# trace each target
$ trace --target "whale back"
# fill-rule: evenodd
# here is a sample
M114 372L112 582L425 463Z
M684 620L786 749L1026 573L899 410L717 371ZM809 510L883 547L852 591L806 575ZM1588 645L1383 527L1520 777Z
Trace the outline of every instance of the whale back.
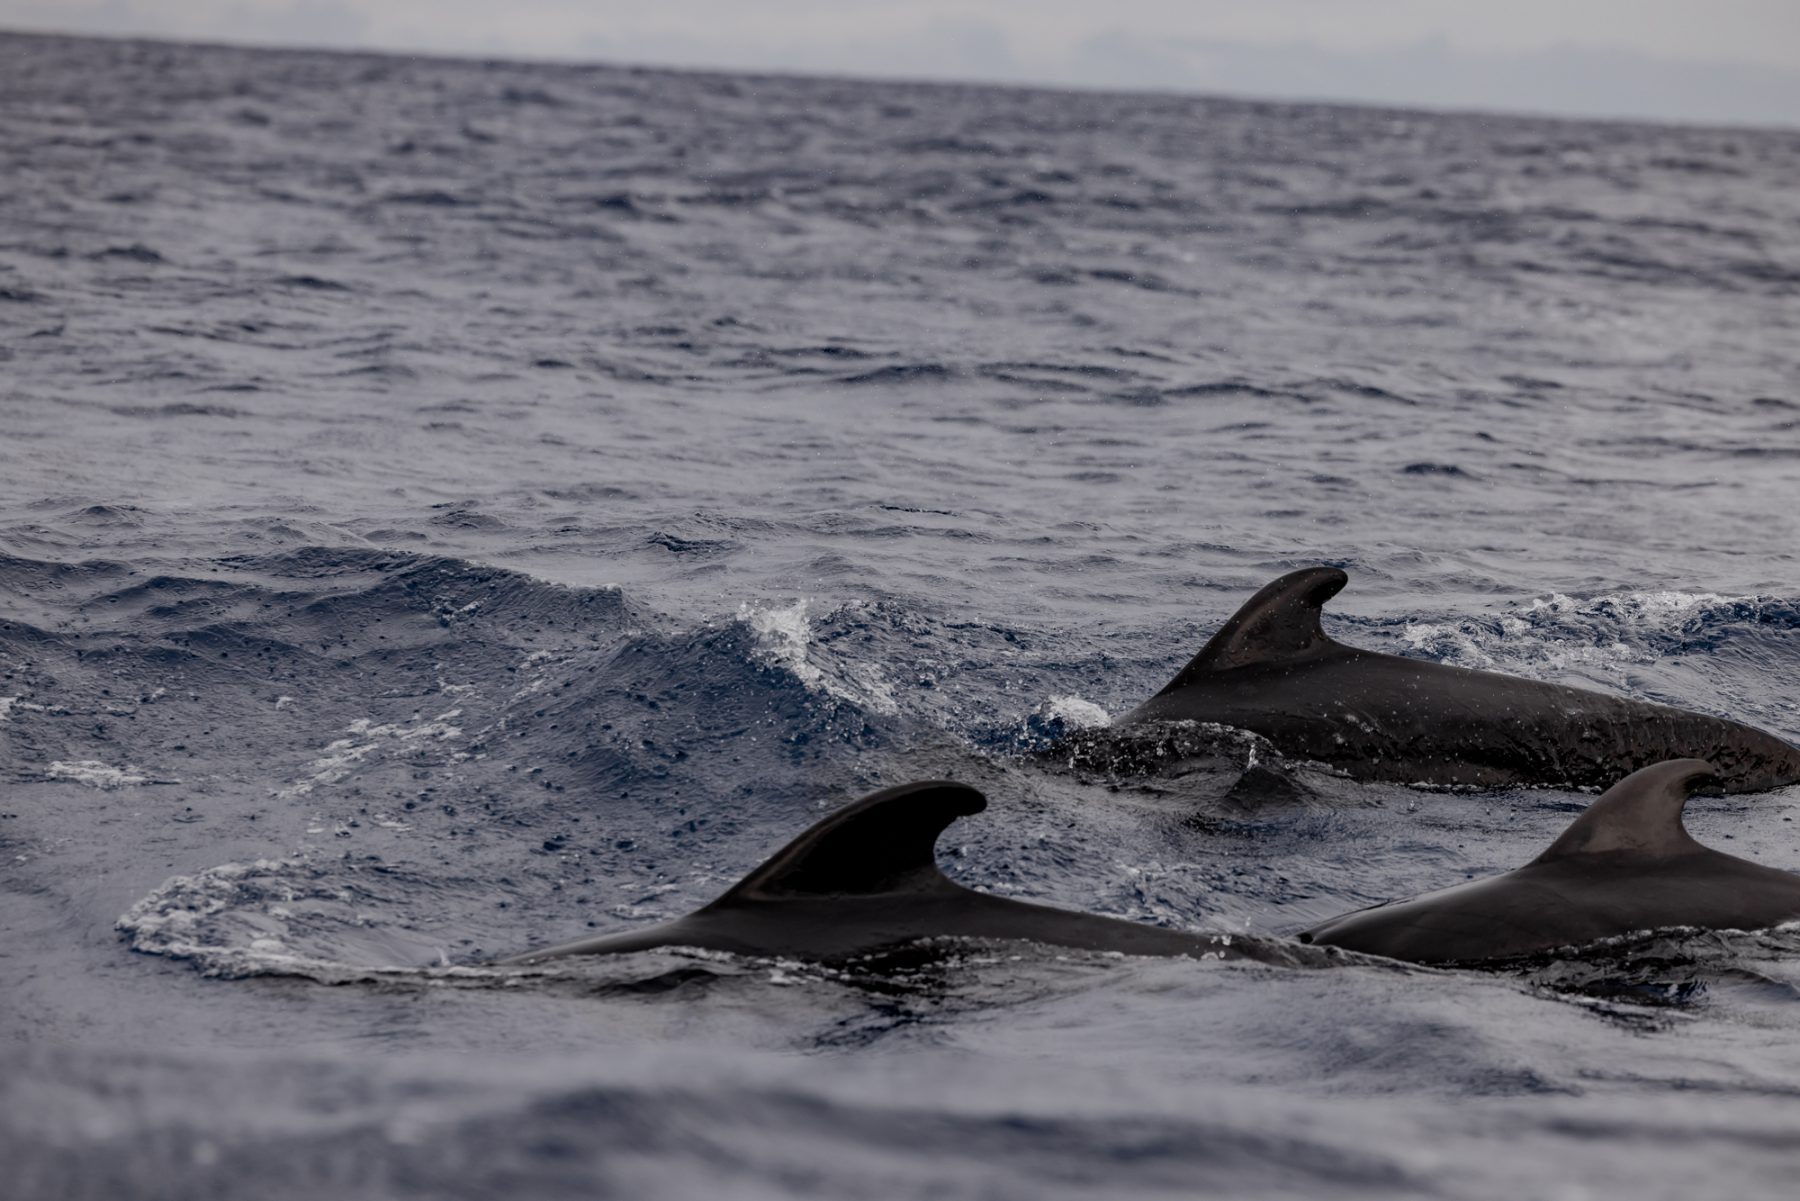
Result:
M1153 722L1190 721L1228 726L1259 734L1289 759L1323 761L1359 779L1488 787L1522 785L1606 787L1619 783L1621 773L1669 759L1698 758L1713 762L1723 792L1758 791L1800 782L1800 749L1767 732L1718 717L1564 685L1344 645L1325 634L1322 607L1348 584L1343 570L1315 566L1281 576L1253 595L1159 691L1111 723L1116 730Z
M1540 856L1515 871L1342 915L1301 934L1302 941L1420 962L1478 962L1536 954L1647 929L1678 927L1761 929L1800 916L1800 876L1725 854L1694 841L1681 823L1684 806L1695 790L1717 781L1711 764L1696 758L1651 764L1618 782L1584 811Z

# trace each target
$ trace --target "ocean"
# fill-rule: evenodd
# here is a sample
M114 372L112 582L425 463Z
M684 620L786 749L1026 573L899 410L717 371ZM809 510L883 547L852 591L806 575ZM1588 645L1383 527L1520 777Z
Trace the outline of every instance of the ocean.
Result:
M953 944L863 969L670 950L524 972L481 969L481 959L688 912L818 817L868 790L923 777L965 780L991 799L939 846L946 873L981 890L1165 925L1282 938L1343 911L1520 865L1592 798L1556 790L1442 791L1333 779L1291 803L1221 807L1218 773L1114 775L1061 761L1053 748L1154 693L1255 589L1293 567L1330 563L1352 577L1325 624L1344 643L1684 706L1800 738L1800 133L1140 95L756 76L0 35L0 1152L11 1198L317 1198L1789 1197L1800 1162L1800 933L1650 935L1529 969L1481 972L1351 963L1321 970ZM1694 801L1689 826L1705 843L1779 867L1800 868L1800 790Z

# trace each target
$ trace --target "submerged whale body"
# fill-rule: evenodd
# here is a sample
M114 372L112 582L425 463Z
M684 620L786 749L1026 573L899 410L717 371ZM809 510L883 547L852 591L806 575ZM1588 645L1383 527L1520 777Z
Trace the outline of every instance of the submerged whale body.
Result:
M1768 733L1728 720L1575 688L1362 650L1337 643L1321 630L1322 605L1348 583L1344 571L1322 567L1295 571L1268 584L1238 611L1163 690L1115 723L1115 728L1154 722L1197 721L1235 727L1263 736L1288 758L1322 761L1360 779L1439 785L1604 787L1626 772L1671 758L1703 758L1715 765L1718 786L1728 792L1757 791L1800 782L1800 751Z
M502 965L528 964L557 957L624 953L668 946L708 948L743 954L831 961L871 954L929 938L955 937L988 940L1024 940L1066 947L1139 955L1255 959L1271 963L1314 964L1326 961L1326 950L1241 936L1181 931L997 897L960 886L943 875L934 861L935 840L954 819L983 811L987 799L978 791L962 784L934 781L902 785L868 795L819 821L712 903L678 920L527 952L498 961Z
M1351 913L1324 923L1300 935L1302 941L1420 963L1472 962L1512 959L1640 931L1674 927L1759 930L1800 917L1800 876L1714 851L1693 840L1680 820L1688 796L1713 777L1710 764L1690 759L1655 764L1630 775L1602 795L1538 859L1510 873Z

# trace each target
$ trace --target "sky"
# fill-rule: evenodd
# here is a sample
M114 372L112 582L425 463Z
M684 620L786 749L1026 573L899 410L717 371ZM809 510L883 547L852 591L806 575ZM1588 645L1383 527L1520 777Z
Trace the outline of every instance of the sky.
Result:
M1800 0L1082 0L395 0L0 0L0 28L247 43L895 77L1187 91L1255 96L1800 127Z

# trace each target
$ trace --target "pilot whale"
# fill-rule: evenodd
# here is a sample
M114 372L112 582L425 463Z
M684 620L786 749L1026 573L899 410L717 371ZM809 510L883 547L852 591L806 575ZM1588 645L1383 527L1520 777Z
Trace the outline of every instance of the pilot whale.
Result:
M937 868L933 851L938 837L956 818L983 811L987 799L972 787L944 780L905 784L870 794L822 819L713 902L681 919L529 951L496 961L496 965L525 965L566 956L617 954L668 946L707 948L749 955L836 962L892 949L923 939L949 937L988 940L1023 940L1065 947L1140 955L1253 960L1298 966L1321 964L1338 952L1267 939L1164 928L989 895L954 883Z
M1691 793L1714 777L1709 763L1685 758L1646 767L1620 781L1600 797L1541 855L1516 871L1337 917L1299 935L1302 941L1420 963L1475 962L1518 958L1630 933L1661 928L1760 929L1800 918L1800 876L1711 850L1694 840L1683 827L1682 812Z
M1159 693L1115 722L1114 729L1153 722L1198 721L1254 732L1289 758L1321 761L1359 779L1439 785L1604 787L1626 772L1671 758L1702 757L1716 766L1717 785L1727 792L1758 791L1800 782L1800 751L1769 733L1729 720L1581 689L1362 650L1335 642L1321 630L1322 606L1349 581L1338 568L1318 567L1295 571L1268 584L1245 604Z

